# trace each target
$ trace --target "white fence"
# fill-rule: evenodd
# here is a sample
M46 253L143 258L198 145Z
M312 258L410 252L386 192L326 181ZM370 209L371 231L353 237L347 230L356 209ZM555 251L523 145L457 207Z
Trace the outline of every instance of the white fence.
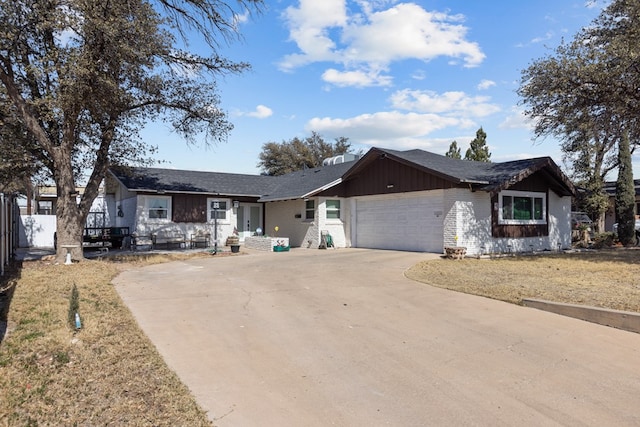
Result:
M5 267L14 256L17 242L17 220L19 216L19 208L14 195L6 195L0 192L0 275L4 275Z
M56 230L56 215L21 215L19 227L19 247L50 248L54 248L54 234Z

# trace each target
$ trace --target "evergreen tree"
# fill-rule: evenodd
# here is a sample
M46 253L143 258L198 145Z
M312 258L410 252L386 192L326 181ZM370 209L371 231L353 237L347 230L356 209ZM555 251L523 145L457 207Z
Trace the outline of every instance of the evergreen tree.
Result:
M454 140L450 145L449 149L447 153L446 152L444 156L456 159L462 159L461 153L461 149L457 146L457 142Z
M618 158L619 160L615 209L618 222L618 237L621 243L626 246L635 244L635 193L632 168L631 156L628 135L625 133L619 143L619 151Z
M491 153L490 153L486 144L486 134L481 126L476 133L476 138L470 142L470 148L466 152L464 160L467 160L485 162L490 162Z

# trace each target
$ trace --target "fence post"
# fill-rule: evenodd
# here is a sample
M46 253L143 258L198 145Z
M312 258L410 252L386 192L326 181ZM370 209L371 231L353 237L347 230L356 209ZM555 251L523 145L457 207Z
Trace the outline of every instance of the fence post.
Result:
M0 275L4 275L5 266L6 238L6 201L4 193L0 193Z

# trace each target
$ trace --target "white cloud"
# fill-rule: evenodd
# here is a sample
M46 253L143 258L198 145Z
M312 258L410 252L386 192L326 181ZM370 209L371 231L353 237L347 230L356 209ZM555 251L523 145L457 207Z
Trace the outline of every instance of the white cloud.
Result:
M516 47L521 48L529 46L535 44L543 43L544 42L552 39L555 35L556 34L552 31L548 31L542 36L535 37L532 39L527 43L520 43L516 44Z
M433 114L405 113L392 111L390 112L380 112L372 114L364 114L346 119L332 118L328 117L311 119L306 126L308 131L316 131L322 134L333 136L348 135L350 139L362 143L369 144L373 141L385 141L397 144L397 140L423 137L435 131L448 127L456 126L465 127L474 125L470 120Z
M345 61L362 61L382 64L407 59L419 59L428 61L440 56L462 58L466 66L472 67L480 64L485 57L477 44L465 40L467 28L461 25L462 17L458 15L449 15L437 12L430 12L415 4L403 3L392 8L370 14L365 24L354 23L344 29L344 41L348 43L344 53Z
M346 23L346 0L300 0L299 7L289 6L283 14L290 31L290 39L295 42L302 53L287 55L280 64L281 69L288 70L316 61L329 61L339 59L334 52L336 45L330 36L329 30L334 27L343 27Z
M533 44L541 43L542 42L552 39L554 35L554 32L550 31L548 31L544 36L540 36L532 39L531 42Z
M453 91L441 93L406 89L394 92L389 99L393 111L388 111L365 114L347 118L315 117L306 124L306 131L315 131L330 137L348 136L353 143L391 148L404 149L420 148L435 152L446 152L450 143L455 139L460 143L472 140L474 136L454 138L433 138L433 134L445 129L452 130L459 135L478 126L476 119L483 118L500 111L499 107L491 103L489 97L481 96L470 96L462 92Z
M478 84L477 89L480 90L486 90L490 88L491 87L496 86L496 84L495 82L491 80L484 79Z
M239 26L247 22L250 16L250 12L248 10L241 14L237 14L237 13L233 15L233 26L234 30L238 30Z
M282 70L287 71L313 62L331 62L343 66L344 70L331 69L337 84L348 85L354 75L349 73L361 73L361 77L386 68L393 62L414 59L427 62L439 57L453 58L467 67L476 67L486 58L478 44L467 40L467 28L462 23L464 17L440 12L431 12L414 3L401 3L389 8L390 1L357 1L360 11L353 12L354 6L351 2L347 10L346 0L300 0L299 6L287 8L284 14L291 41L295 42L299 51L284 57L279 65ZM362 85L366 80L359 78L353 80L354 86ZM380 85L380 80L372 79L370 85ZM338 78L339 74L349 78Z
M341 71L331 68L323 72L322 79L326 82L341 87L349 86L360 87L383 86L390 86L392 81L391 77L387 75L382 75L377 72L368 70Z
M273 112L270 108L263 105L258 105L254 111L246 112L236 111L235 114L237 116L244 116L256 118L260 119L264 119L272 116Z
M411 111L417 111L425 113L432 113L445 114L449 116L454 115L465 117L485 117L501 110L498 106L490 103L490 98L485 96L469 96L463 92L457 91L451 91L440 94L430 91L425 91L405 89L396 92L390 96L390 100L394 108Z
M417 70L413 73L412 73L411 77L415 80L421 81L427 78L427 75L425 71L423 70Z
M534 128L535 124L533 120L525 115L523 110L516 107L511 108L511 114L505 118L505 119L499 126L500 129L524 129L531 130Z

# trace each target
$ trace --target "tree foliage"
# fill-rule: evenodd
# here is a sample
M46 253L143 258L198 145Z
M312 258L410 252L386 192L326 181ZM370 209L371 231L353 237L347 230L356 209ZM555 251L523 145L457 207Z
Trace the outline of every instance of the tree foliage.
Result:
M617 231L620 242L624 245L628 245L635 244L635 190L632 169L631 157L628 137L624 134L619 143L619 157L618 175L616 183L616 191L615 204L616 216L618 223L618 227Z
M476 131L476 136L470 143L470 147L466 151L464 159L467 160L485 162L490 162L491 153L490 153L487 145L486 144L486 138L487 136L482 127Z
M600 218L600 225L608 206L607 197L602 188L607 174L618 166L618 155L617 144L625 137L629 137L632 151L640 140L640 128L638 124L640 109L640 94L637 90L640 84L640 1L614 0L591 25L579 32L570 43L564 43L556 49L553 54L533 62L522 74L521 84L518 92L526 107L525 114L535 120L534 137L552 136L560 140L565 159L572 165L572 174L577 184L588 189L584 202L592 215Z
M457 146L457 142L455 140L450 144L449 149L445 154L446 157L448 157L456 159L462 159L461 150L462 149Z
M143 0L113 1L81 0L18 0L1 2L0 16L0 119L14 127L0 136L0 149L12 144L12 159L23 158L38 169L46 172L56 185L58 194L57 205L58 242L80 246L84 222L108 167L113 164L144 163L153 149L139 138L138 132L146 122L164 119L178 134L193 143L195 135L205 135L207 144L224 140L232 127L220 108L214 78L220 74L246 71L248 64L231 62L217 54L217 35L228 37L236 33L236 13L229 3L218 0L161 0L154 2ZM187 50L189 37L195 35L208 41L212 54L206 57ZM87 173L84 195L78 205L73 193L83 173ZM234 3L240 12L261 4L261 0L241 0ZM81 251L76 251L75 256L82 257Z
M321 166L324 159L344 154L349 152L351 145L346 137L342 137L336 138L334 143L326 142L321 136L314 131L311 136L303 140L296 137L288 141L283 141L282 143L270 142L263 144L259 159L258 165L265 174L274 176L281 175L306 168L313 168Z

